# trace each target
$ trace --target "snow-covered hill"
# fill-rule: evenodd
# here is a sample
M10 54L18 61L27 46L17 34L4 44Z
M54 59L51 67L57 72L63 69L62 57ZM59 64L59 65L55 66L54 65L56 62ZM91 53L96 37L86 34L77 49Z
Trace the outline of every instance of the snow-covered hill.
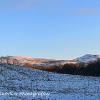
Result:
M39 65L43 70L44 66L43 68L44 65L50 68L53 66L57 67L62 65L63 66L66 64L73 65L71 66L79 65L79 63L84 62L84 63L93 62L99 60L100 60L100 56L99 55L95 55L87 54L87 55L77 58L73 60L61 60L45 59L28 57L16 56L14 56L0 57L0 100L43 100L78 100L99 100L100 98L100 77L82 76L78 76L81 74L75 75L68 75L68 73L64 74L60 74L52 72L45 71L41 70L37 70ZM72 66L72 71L69 67L67 71L67 67L65 65L66 72L71 70L72 74L76 71L79 66L75 68L75 70L73 71L73 67ZM26 63L31 64L33 68L33 65L37 65L36 69L31 68L25 65ZM90 68L91 69L90 73L96 71L100 74L100 70L97 65L94 71ZM88 73L89 70L86 69L87 73ZM84 72L86 70L80 70ZM85 66L84 69L86 68Z
M0 100L100 100L100 77L92 77L82 76L63 74L59 74L45 71L39 70L34 70L31 68L26 67L22 66L9 65L5 64L0 64Z
M14 65L25 66L30 67L36 69L51 71L56 71L57 73L57 71L62 69L64 65L68 64L69 66L70 64L70 68L74 66L73 65L77 67L75 68L83 67L87 67L87 65L96 61L100 61L100 55L97 55L87 54L81 57L75 58L77 59L69 60L60 60L50 59L40 58L36 58L21 56L10 56L0 57L0 63L3 64L9 64ZM81 64L84 63L83 65Z
M81 57L76 58L75 61L79 63L80 62L89 63L87 62L98 61L96 60L100 59L100 55L97 55L87 54Z

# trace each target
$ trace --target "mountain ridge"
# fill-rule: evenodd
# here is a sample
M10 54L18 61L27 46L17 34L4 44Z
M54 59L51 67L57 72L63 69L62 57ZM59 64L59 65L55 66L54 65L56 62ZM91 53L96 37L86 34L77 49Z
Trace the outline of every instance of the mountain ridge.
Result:
M99 66L100 59L100 55L97 55L87 54L85 55L84 55L75 59L69 60L61 60L51 59L39 58L35 58L23 56L10 56L0 57L0 64L7 64L16 65L30 67L34 69L49 71L54 72L66 73L67 75L67 73L74 74L84 74L84 76L86 72L88 75L87 71L89 72L90 70L90 73L94 73L95 74L94 72L96 71L96 73L100 74L100 68L99 70L100 66L99 68L100 64Z
M76 59L68 60L58 60L54 59L40 58L34 58L30 56L2 56L0 57L0 61L1 63L6 62L9 60L9 61L15 59L18 61L23 61L21 62L26 61L33 61L33 63L34 65L36 60L36 63L41 62L54 61L56 62L59 61L57 62L64 61L67 63L76 63L74 62L78 63L82 63L81 62L87 63L92 61L96 61L96 60L100 59L100 55L86 54L80 57L74 58Z

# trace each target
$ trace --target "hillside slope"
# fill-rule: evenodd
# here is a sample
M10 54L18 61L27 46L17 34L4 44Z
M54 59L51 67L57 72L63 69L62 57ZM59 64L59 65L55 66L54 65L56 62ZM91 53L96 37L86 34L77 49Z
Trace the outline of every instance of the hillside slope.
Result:
M73 75L61 74L54 73L40 70L34 70L31 68L30 68L23 66L17 66L4 64L0 64L0 94L3 93L8 93L8 94L0 96L0 100L37 100L78 100L99 100L100 98L100 77L89 77ZM40 96L41 95L35 95L34 93L48 93L48 95L44 95ZM20 92L25 93L32 93L34 94L32 95L29 94L25 95L19 95ZM10 93L17 93L19 94L17 95L7 95Z
M100 55L97 55L87 54L81 57L75 58L77 59L67 60L58 60L52 59L36 58L29 57L19 56L10 56L0 57L0 63L3 64L17 65L21 66L25 66L30 67L34 69L44 70L53 72L64 73L68 74L83 75L98 76L100 76Z

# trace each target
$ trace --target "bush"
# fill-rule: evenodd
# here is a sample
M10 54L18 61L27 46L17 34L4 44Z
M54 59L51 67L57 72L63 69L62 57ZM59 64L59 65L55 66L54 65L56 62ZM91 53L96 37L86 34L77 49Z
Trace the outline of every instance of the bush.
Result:
M85 65L85 63L75 64L66 64L61 68L63 69L60 69L56 72L60 73L67 74L79 75L92 76L100 76L100 61L95 61L97 62L88 63L90 64Z

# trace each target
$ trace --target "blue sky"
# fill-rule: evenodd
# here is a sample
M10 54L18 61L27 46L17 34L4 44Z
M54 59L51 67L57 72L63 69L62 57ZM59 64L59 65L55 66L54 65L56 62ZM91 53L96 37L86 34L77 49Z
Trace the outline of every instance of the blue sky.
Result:
M88 54L86 53L100 54L100 45L99 47L100 39L100 1L98 0L47 0L1 0L0 3L0 55L16 55L29 56L47 58L65 59L69 59L77 57L81 55Z

